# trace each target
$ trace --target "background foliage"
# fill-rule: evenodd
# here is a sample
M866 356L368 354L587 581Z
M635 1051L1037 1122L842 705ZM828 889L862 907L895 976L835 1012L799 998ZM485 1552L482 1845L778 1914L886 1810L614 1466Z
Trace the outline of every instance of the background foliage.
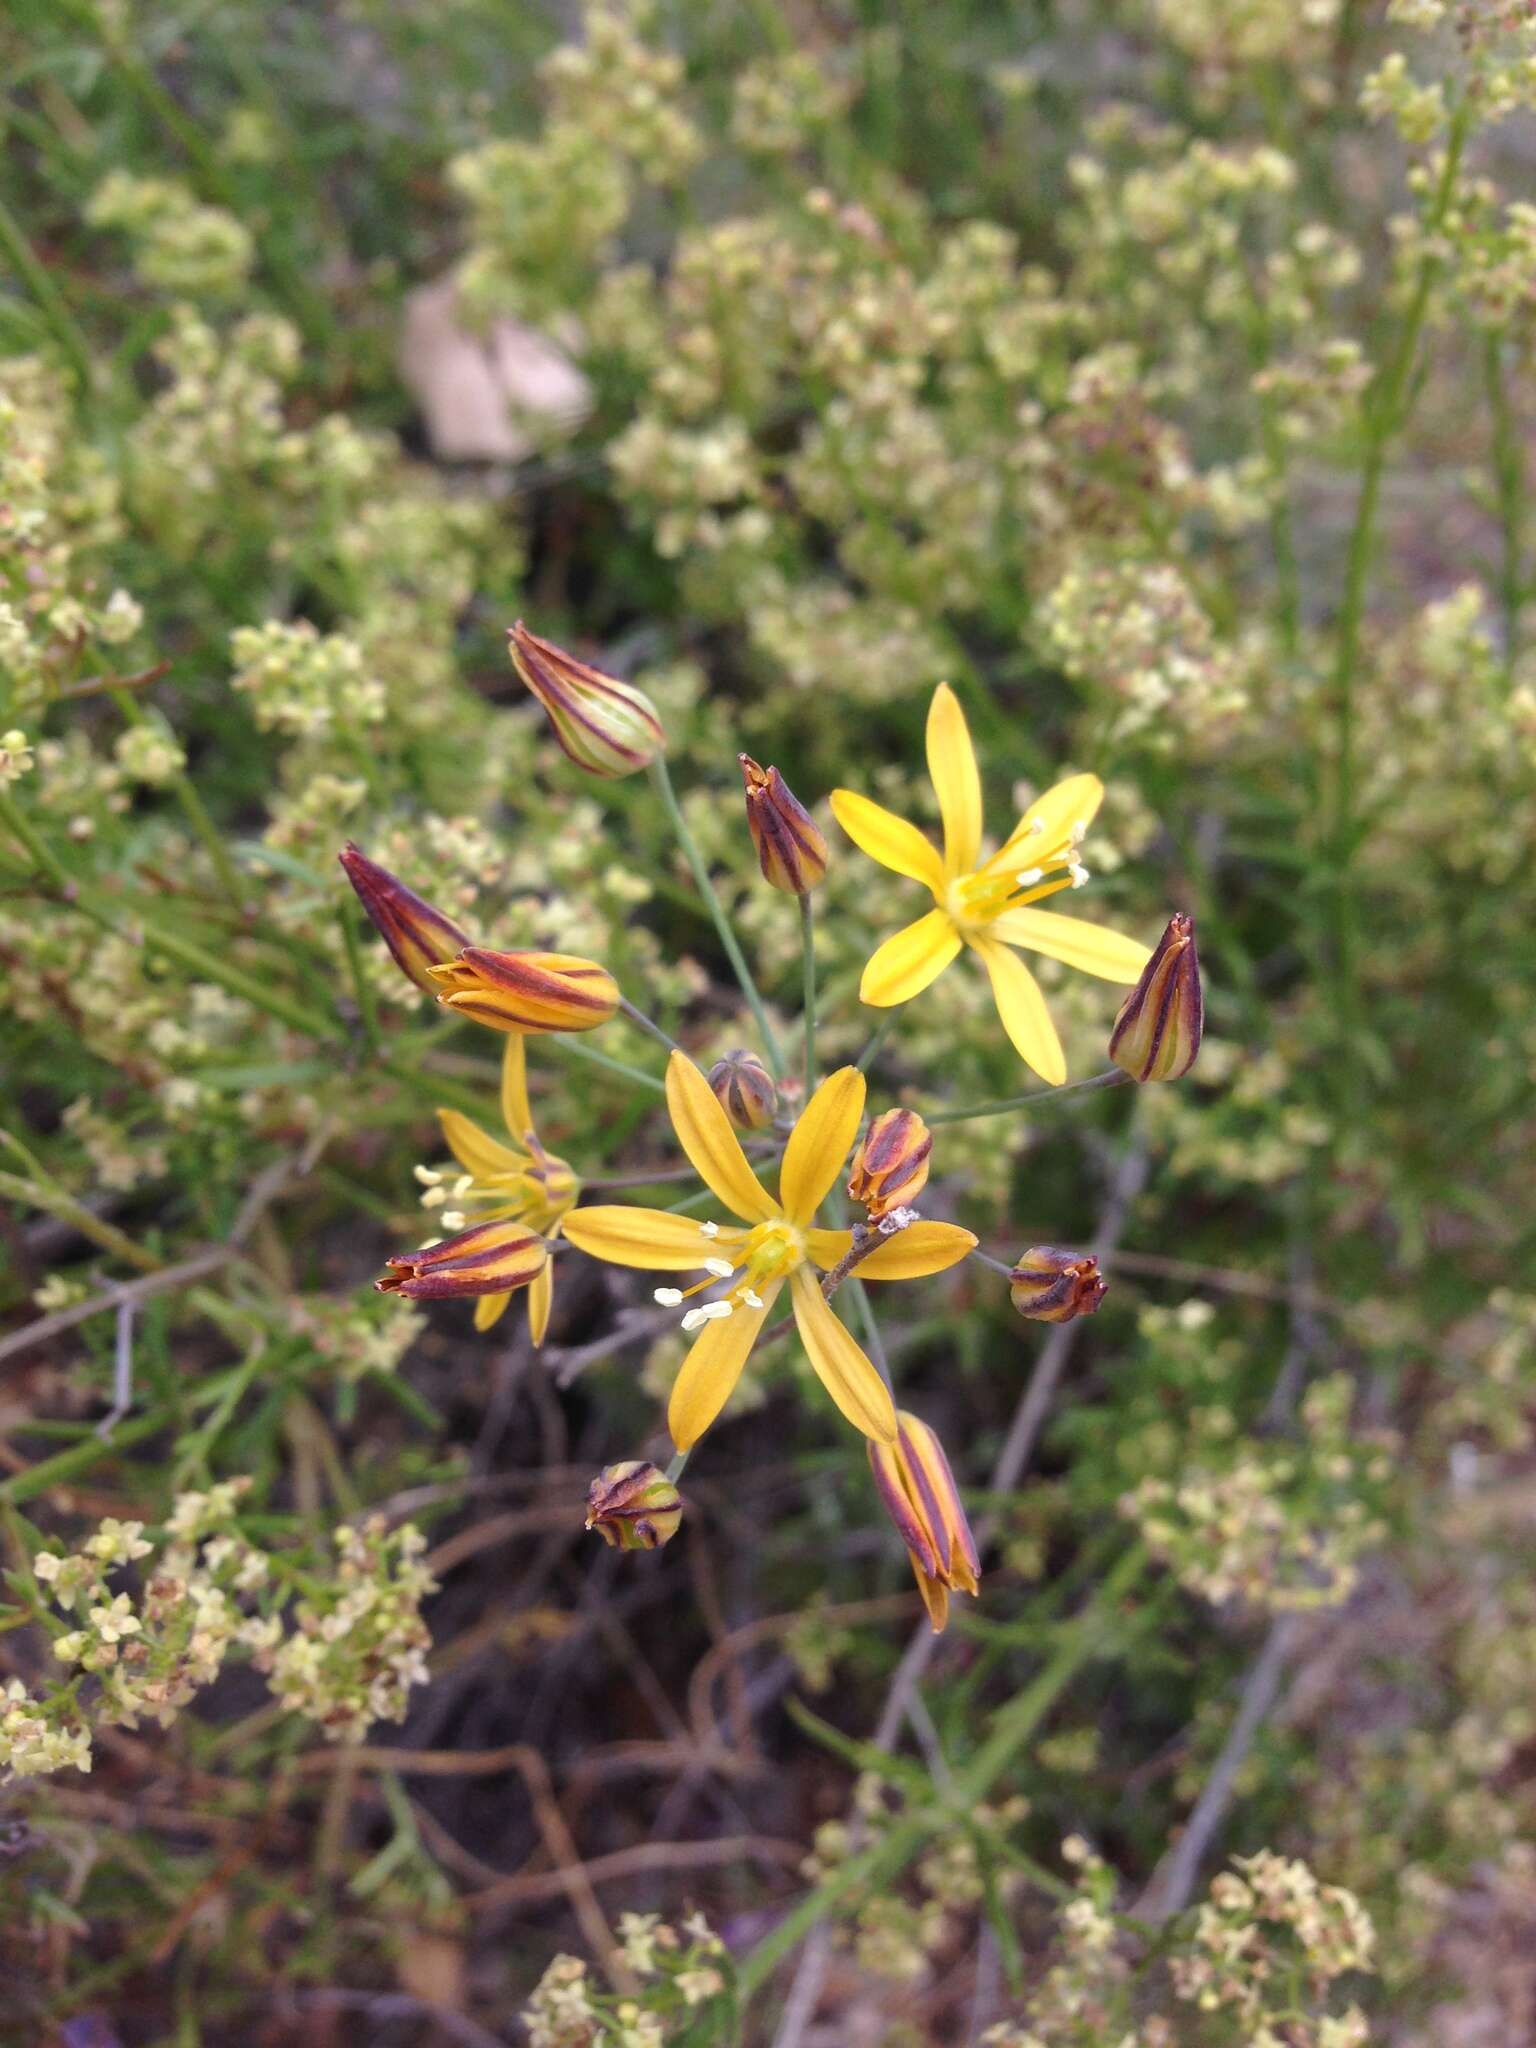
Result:
M1526 637L1536 37L1514 4L1082 0L536 6L15 0L0 31L6 153L0 223L0 1198L5 1252L2 1944L18 2042L473 2042L533 2040L1081 2043L1524 2043L1536 2033L1532 1583L1532 846L1536 671ZM930 824L920 727L940 675L966 702L995 814L1074 767L1110 785L1090 854L1105 919L1151 940L1174 904L1197 916L1209 1036L1189 1082L940 1126L931 1198L1005 1260L1031 1242L1099 1243L1113 1287L1101 1316L1040 1340L975 1266L909 1292L884 1329L904 1397L940 1430L991 1545L983 1591L925 1665L902 1553L789 1344L765 1354L689 1474L686 1532L654 1557L601 1553L579 1524L590 1471L653 1446L676 1336L640 1285L572 1257L546 1351L372 1294L384 1254L416 1240L436 1102L493 1119L496 1071L482 1038L415 1005L351 904L333 854L348 836L492 942L590 953L704 1061L754 1032L645 782L583 782L515 686L502 635L518 612L651 691L688 813L788 1036L799 990L799 924L755 876L732 757L774 759L835 842L817 917L824 1059L862 1048L858 969L912 897L831 833L824 792L847 781ZM461 327L520 321L590 380L555 416L511 368L523 454L444 460L420 363L398 358L408 293L453 272ZM875 1070L890 1099L964 1108L1023 1086L980 978L952 975L904 1013ZM585 1172L643 1175L671 1150L656 1098L573 1042L542 1041L534 1073L540 1129ZM1051 987L1075 1075L1099 1066L1112 1011L1101 983ZM596 1050L655 1075L655 1046L619 1021Z

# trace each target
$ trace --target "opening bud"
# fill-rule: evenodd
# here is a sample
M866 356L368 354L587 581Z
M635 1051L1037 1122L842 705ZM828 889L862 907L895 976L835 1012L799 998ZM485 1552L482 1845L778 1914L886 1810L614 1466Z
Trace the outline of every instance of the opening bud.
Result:
M746 753L738 756L744 778L748 823L764 878L778 890L802 897L823 880L829 858L826 840L803 805L794 797L776 767L763 768Z
M635 1460L608 1466L589 1485L585 1528L596 1529L607 1543L622 1550L657 1549L671 1539L681 1523L682 1503L677 1488L653 1462Z
M548 1259L547 1245L539 1235L512 1221L486 1221L419 1251L388 1258L386 1276L375 1283L376 1289L420 1300L504 1294L531 1283L544 1270Z
M387 869L368 858L350 841L337 856L363 908L388 947L398 966L416 985L434 996L438 989L430 974L433 966L449 961L471 943L467 934L449 918L417 895Z
M533 633L520 620L509 630L509 649L515 671L545 709L560 746L579 768L605 779L618 779L643 769L665 748L665 734L655 707L644 692L585 663Z
M932 1429L913 1414L899 1410L897 1439L893 1445L868 1444L870 1464L880 1496L906 1547L933 1630L939 1633L947 1623L950 1592L959 1591L974 1595L979 1590L980 1564L975 1544L944 1450Z
M878 1115L871 1123L855 1156L847 1193L876 1220L914 1201L925 1185L929 1176L932 1136L924 1121L913 1111L897 1108Z
M1192 1068L1199 1049L1203 1027L1203 992L1191 916L1177 912L1170 920L1143 973L1120 1010L1108 1045L1110 1059L1139 1083L1180 1078Z
M708 1084L736 1129L754 1131L770 1126L778 1111L778 1096L774 1081L759 1058L745 1049L736 1049L717 1061L708 1074Z
M1061 1323L1096 1312L1107 1290L1097 1259L1092 1253L1036 1246L1024 1252L1010 1273L1010 1293L1015 1308L1027 1319Z
M468 945L452 960L429 970L441 1004L497 1030L530 1034L588 1031L608 1021L616 1012L620 993L610 973L595 962L575 956L534 951L503 952Z

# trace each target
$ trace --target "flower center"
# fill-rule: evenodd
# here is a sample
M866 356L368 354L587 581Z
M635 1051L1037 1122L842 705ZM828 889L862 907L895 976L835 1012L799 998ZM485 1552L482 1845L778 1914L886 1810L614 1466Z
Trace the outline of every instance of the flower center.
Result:
M1089 872L1079 859L1079 845L1088 823L1079 820L1047 844L1043 821L1036 819L1028 830L1015 836L979 870L949 881L942 906L961 933L985 930L1007 911L1027 905L1065 889L1082 887L1089 879Z
M757 1309L763 1306L763 1289L785 1277L806 1259L806 1249L802 1231L784 1219L778 1218L756 1225L747 1236L734 1260L704 1256L699 1262L707 1268L708 1278L687 1289L657 1288L652 1297L663 1306L676 1306L723 1280L734 1279L736 1283L728 1295L688 1310L681 1321L684 1330L695 1330L705 1322L727 1317L739 1307Z

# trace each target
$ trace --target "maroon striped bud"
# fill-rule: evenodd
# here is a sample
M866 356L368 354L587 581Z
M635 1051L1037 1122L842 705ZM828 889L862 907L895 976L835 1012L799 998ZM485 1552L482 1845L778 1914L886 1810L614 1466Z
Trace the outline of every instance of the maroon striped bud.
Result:
M823 879L829 858L826 840L803 805L794 797L776 767L763 768L744 753L738 756L744 777L748 823L764 878L780 891L803 897Z
M1180 1078L1190 1070L1197 1056L1203 1031L1203 993L1191 916L1177 912L1170 920L1143 973L1119 1011L1108 1048L1111 1060L1139 1083Z
M519 620L509 631L509 651L517 674L544 707L559 744L578 767L604 779L616 779L644 769L665 748L665 734L655 707L644 692L585 663L533 633Z
M388 1275L375 1283L377 1290L420 1300L505 1294L531 1283L543 1270L549 1257L545 1241L536 1233L512 1221L486 1221L421 1250L387 1259Z
M1027 1319L1061 1323L1096 1312L1107 1290L1096 1257L1090 1253L1036 1246L1024 1252L1010 1274L1010 1295L1016 1310Z
M855 1157L847 1194L865 1207L873 1220L914 1201L928 1181L933 1137L923 1120L913 1111L899 1108L884 1112L872 1121Z
M741 1130L756 1131L771 1125L778 1111L778 1097L776 1087L766 1068L756 1054L737 1048L712 1065L707 1078L711 1089L735 1127Z
M622 1550L655 1549L666 1543L676 1532L682 1518L682 1503L676 1487L652 1462L628 1461L607 1467L592 1481L588 1495L586 1529L596 1529L607 1543Z
M881 1498L906 1547L933 1630L939 1633L947 1623L949 1593L958 1590L974 1595L979 1591L980 1561L944 1449L932 1429L910 1412L900 1411L895 1445L867 1444L870 1464Z
M617 1009L620 994L613 979L601 965L581 957L534 951L503 952L470 945L451 961L430 971L442 1005L498 1030L531 1034L586 1031L609 1021Z
M350 841L337 856L368 917L384 939L396 963L417 986L434 995L439 991L431 976L431 967L450 960L471 943L467 934L449 918L413 892L391 872L367 857Z

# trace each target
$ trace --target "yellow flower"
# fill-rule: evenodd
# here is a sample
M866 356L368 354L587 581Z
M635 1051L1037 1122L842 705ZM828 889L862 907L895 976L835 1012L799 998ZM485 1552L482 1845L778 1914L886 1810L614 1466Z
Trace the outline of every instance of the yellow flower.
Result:
M817 1272L834 1268L851 1247L851 1232L815 1227L816 1212L843 1168L863 1115L866 1083L855 1067L844 1067L824 1081L807 1104L785 1144L776 1198L760 1183L704 1074L683 1054L673 1053L667 1070L667 1102L679 1143L702 1180L744 1228L641 1208L607 1205L576 1210L565 1221L568 1241L611 1263L662 1272L703 1271L707 1276L690 1294L727 1279L734 1283L726 1297L687 1311L683 1327L700 1330L673 1388L667 1422L678 1449L689 1450L720 1413L785 1283L789 1286L795 1319L810 1362L844 1417L878 1443L896 1442L896 1413L884 1381L823 1296ZM859 1265L860 1276L874 1281L913 1278L939 1272L966 1256L977 1240L955 1225L919 1220L893 1236ZM657 1298L680 1306L683 1292L663 1288Z
M536 1137L527 1091L525 1037L516 1032L505 1039L501 1095L502 1115L511 1144L490 1136L464 1114L441 1107L437 1113L445 1138L465 1177L446 1186L441 1199L478 1222L514 1221L552 1242L560 1237L564 1218L577 1200L581 1185L566 1162L548 1153ZM542 1344L552 1307L553 1259L547 1259L528 1287L529 1327L533 1344ZM487 1330L502 1316L512 1292L483 1294L476 1302L475 1328Z
M982 861L982 792L976 759L960 703L947 684L940 684L931 703L926 737L928 763L944 826L943 856L917 828L867 798L847 789L835 790L830 803L840 826L872 859L929 887L936 907L885 941L867 963L859 990L862 1002L879 1008L903 1004L921 992L968 946L979 956L988 973L1003 1026L1023 1059L1046 1082L1058 1086L1067 1078L1064 1055L1037 981L1010 948L1029 949L1115 983L1135 983L1147 962L1150 950L1138 942L1088 922L1030 907L1089 878L1078 857L1078 847L1102 800L1103 785L1089 773L1072 776L1054 786L1028 808L1000 849Z

